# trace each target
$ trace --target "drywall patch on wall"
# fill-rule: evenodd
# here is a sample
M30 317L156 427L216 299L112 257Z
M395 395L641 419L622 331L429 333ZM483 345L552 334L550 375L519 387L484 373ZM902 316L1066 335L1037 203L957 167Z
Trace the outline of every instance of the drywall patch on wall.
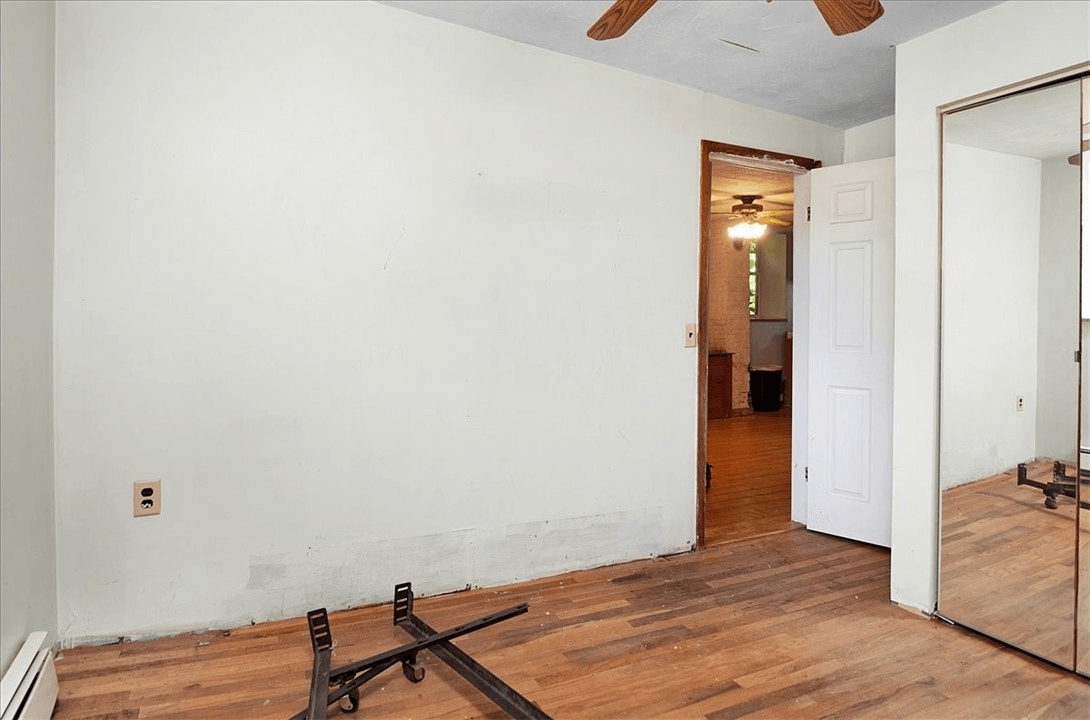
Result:
M287 572L286 555L281 553L276 555L251 558L249 570L249 578L246 584L246 589L260 591L286 578Z

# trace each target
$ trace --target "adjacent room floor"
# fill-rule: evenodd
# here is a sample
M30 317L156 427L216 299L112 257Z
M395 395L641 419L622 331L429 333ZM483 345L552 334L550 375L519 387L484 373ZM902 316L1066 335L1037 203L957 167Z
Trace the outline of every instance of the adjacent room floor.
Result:
M707 432L707 462L714 467L711 487L706 494L705 527L705 542L707 546L784 531L795 526L790 520L791 408L784 408L774 413L757 413L732 418L709 420Z
M458 640L457 644L555 718L1081 718L1090 716L1090 683L983 638L889 604L889 551L798 529L725 544L702 551L571 573L505 587L420 598L428 589L417 587L416 612L438 630L526 601L530 612ZM57 663L62 693L55 718L286 718L305 707L312 659L304 618L222 631L63 652ZM500 718L504 714L428 652L420 654L428 676L414 685L395 667L365 686L357 718ZM392 624L388 605L331 614L335 664L348 663L406 642L409 636ZM329 717L347 717L333 706Z

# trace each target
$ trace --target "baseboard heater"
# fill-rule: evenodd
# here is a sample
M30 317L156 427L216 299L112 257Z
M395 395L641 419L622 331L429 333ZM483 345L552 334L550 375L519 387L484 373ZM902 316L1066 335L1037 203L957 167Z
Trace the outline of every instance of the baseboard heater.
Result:
M48 634L44 630L30 634L8 669L0 680L0 720L47 720L51 717L59 692L59 687L54 662L52 647L46 644Z

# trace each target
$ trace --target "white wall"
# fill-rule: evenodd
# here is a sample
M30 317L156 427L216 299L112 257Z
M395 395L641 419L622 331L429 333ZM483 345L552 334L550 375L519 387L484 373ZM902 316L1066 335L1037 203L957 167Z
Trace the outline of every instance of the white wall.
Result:
M1079 447L1090 446L1090 320L1085 319L1090 317L1090 262L1085 260L1082 264L1082 315L1081 328L1082 346L1081 381L1082 393L1080 413L1080 422L1082 433ZM1090 242L1090 192L1084 192L1081 199L1082 239L1085 256L1087 246ZM1082 154L1081 171L1081 185L1090 189L1090 152L1084 150ZM1088 81L1084 79L1082 87L1083 117L1090 117L1090 95ZM1089 458L1082 456L1081 460L1084 464Z
M1078 446L1078 367L1073 356L1079 345L1080 168L1070 164L1065 156L1041 162L1039 287L1037 439L1037 456L1074 462ZM1073 133L1073 152L1078 146L1078 135Z
M935 604L937 465L939 148L937 106L1090 60L1090 3L1062 2L1007 2L897 47L896 136L897 228L896 275L896 324L894 386L893 510L891 576L891 599L908 606L930 611Z
M57 629L56 540L54 527L52 309L54 178L54 2L1 2L0 7L0 668L6 669L30 631L45 630L55 637Z
M784 365L784 338L789 326L787 269L788 233L770 233L767 237L758 243L758 315L762 318L783 318L783 320L753 320L749 321L750 341L750 362L752 366Z
M696 355L683 346L683 324L697 320L700 138L706 138L835 161L843 155L841 131L379 6L362 3L64 3L58 14L56 319L58 549L61 627L65 641L220 626L389 599L393 583L411 579L422 594L503 582L687 548L695 537ZM163 514L131 518L132 482L162 478Z
M1083 391L1082 404L1080 411L1080 420L1084 438L1090 433L1090 361L1081 363L1081 379ZM1082 343L1081 348L1083 359L1090 357L1090 320L1081 320ZM1085 440L1080 440L1080 448L1090 444ZM1085 464L1088 458L1084 455L1081 460Z
M844 149L844 163L851 163L894 156L895 152L895 116L889 116L852 128L845 130Z
M942 301L940 486L943 490L1011 469L1016 463L1034 460L1036 453L1038 353L1038 265L1041 206L1041 161L1033 159L946 143L943 158L942 270L944 278ZM1015 398L1022 395L1025 409L1018 413Z
M787 319L786 299L787 295L787 257L788 237L787 233L770 233L766 238L758 242L757 260L758 264L758 317L780 319Z
M751 321L750 326L751 348L751 365L756 366L783 366L785 361L784 355L785 347L785 334L787 330L787 321Z

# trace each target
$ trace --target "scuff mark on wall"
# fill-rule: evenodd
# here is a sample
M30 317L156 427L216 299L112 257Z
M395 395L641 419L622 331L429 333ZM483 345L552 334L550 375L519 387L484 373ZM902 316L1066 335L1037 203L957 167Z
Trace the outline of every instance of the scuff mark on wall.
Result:
M402 230L388 252L383 267L384 272L388 268L391 258L401 242L405 235L404 220L403 222Z
M662 554L664 527L662 508L650 508L613 513L462 529L445 533L385 539L377 542L344 542L333 545L327 537L322 547L304 546L298 552L252 556L247 568L237 568L239 590L222 602L223 621L212 624L197 623L130 633L124 638L136 640L194 631L222 630L277 618L301 616L318 606L334 610L390 602L394 585L411 580L419 597L443 594L468 588L494 586L531 578ZM66 637L65 647L116 641L117 635ZM668 551L688 551L688 544Z
M567 571L580 564L577 559L590 552L600 554L603 565L626 559L655 555L661 546L663 531L662 508L649 509L508 525L501 536L489 538L478 554L474 573L478 584L485 586Z

